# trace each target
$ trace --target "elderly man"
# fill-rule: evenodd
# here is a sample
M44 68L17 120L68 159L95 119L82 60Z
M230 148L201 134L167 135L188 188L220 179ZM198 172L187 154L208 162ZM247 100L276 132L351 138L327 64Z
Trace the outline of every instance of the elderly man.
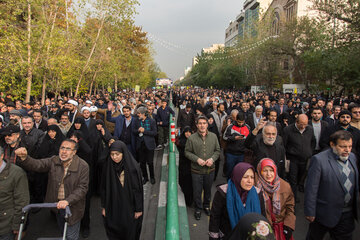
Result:
M18 159L18 158L15 153L15 150L21 146L20 135L20 127L18 126L12 125L8 125L1 133L4 137L4 143L1 144L4 148L4 160L8 163L12 163L16 164Z
M296 120L296 122L284 128L283 135L284 144L286 151L286 155L290 162L290 167L289 178L291 187L293 192L296 200L298 185L306 174L306 168L308 159L312 156L315 149L316 143L314 132L312 127L308 125L308 117L304 114L300 114ZM299 188L302 190L302 187Z
M285 172L285 149L283 143L282 137L277 134L277 129L275 123L271 122L265 122L264 120L260 120L259 124L257 126L254 130L250 132L249 136L245 139L245 146L253 151L254 162L252 163L256 170L257 165L261 159L265 158L269 158L273 160L277 166L278 171L278 175L282 178L284 178ZM262 130L262 133L259 131Z
M307 178L305 192L305 207L304 209L306 218L310 223L306 240L313 240L324 239L325 234L329 231L331 239L352 239L352 235L355 228L355 221L358 217L359 175L356 156L351 151L353 145L351 133L341 130L334 133L330 136L330 148L312 157Z
M44 159L34 159L29 156L25 148L20 148L15 151L16 155L20 157L22 166L27 170L39 172L48 172L48 181L45 202L58 202L57 207L59 210L57 214L57 221L63 232L64 220L64 209L68 206L70 207L72 214L68 221L69 224L66 235L66 239L71 240L77 240L79 236L80 222L83 216L85 208L85 197L88 190L89 176L89 168L86 162L76 155L78 145L76 142L70 139L66 139L60 144L59 155Z
M255 129L260 120L261 119L265 116L261 115L263 114L263 107L259 105L255 107L255 112L251 115L248 117L246 122L249 126L251 131Z
M15 235L18 233L22 211L22 208L29 203L29 194L26 174L21 168L10 162L4 161L4 149L0 146L0 211L1 215L0 222L0 240L13 240Z
M69 116L70 115L64 114L62 115L61 115L60 119L60 123L58 125L63 135L66 136L68 132L72 125L72 124L69 120Z

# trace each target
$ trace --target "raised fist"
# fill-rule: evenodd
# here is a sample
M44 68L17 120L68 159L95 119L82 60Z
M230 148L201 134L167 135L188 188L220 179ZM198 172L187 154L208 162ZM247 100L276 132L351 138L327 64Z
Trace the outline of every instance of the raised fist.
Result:
M27 150L25 149L27 148L22 147L15 150L16 157L17 155L22 161L26 159L28 154Z

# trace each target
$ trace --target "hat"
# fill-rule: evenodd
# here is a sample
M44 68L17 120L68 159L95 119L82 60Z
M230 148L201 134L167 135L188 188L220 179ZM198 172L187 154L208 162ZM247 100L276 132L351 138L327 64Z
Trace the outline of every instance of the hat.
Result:
M68 100L68 103L74 105L74 106L78 106L78 102L75 102L77 101L70 99L72 100Z
M1 134L4 135L11 135L13 133L19 133L20 131L20 127L18 126L12 125L12 124L8 126L7 126Z
M9 107L14 107L15 108L16 107L14 103L15 102L7 102L6 106Z
M352 119L352 115L350 111L346 110L342 110L339 114L339 118L343 115L349 115Z
M81 110L81 114L82 113L86 110L89 110L87 111L91 112L91 109L88 107L84 106Z
M95 106L92 106L88 109L90 109L90 112L97 112L98 110L99 109Z
M11 115L16 115L21 117L22 115L20 111L15 109L13 110L12 110L8 113Z
M85 103L87 104L91 104L92 105L93 104L92 101L88 100L87 99Z

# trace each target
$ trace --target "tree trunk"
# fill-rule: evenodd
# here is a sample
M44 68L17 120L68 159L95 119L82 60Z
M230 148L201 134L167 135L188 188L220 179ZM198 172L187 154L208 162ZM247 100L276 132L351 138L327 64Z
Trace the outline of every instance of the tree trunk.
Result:
M87 59L86 63L83 68L82 72L78 81L75 93L75 97L77 97L79 89L82 79L84 76L87 68L90 62L92 56L95 50L97 43L98 40L102 29L105 21L105 15L104 15L101 21L100 27L99 27L96 38L90 53Z
M31 55L31 4L30 0L28 0L27 5L28 3L28 17L27 21L28 43L27 42L28 60L27 81L27 85L26 96L25 101L28 102L30 101L31 92L32 78L32 74Z
M117 77L116 73L114 73L115 81L114 86L115 84L115 88L113 89L115 89L115 93L119 92L118 91L117 81Z
M96 78L97 74L97 73L99 70L101 65L102 59L102 57L100 57L99 61L98 66L95 72L92 80L90 85L89 94L91 94L92 88Z

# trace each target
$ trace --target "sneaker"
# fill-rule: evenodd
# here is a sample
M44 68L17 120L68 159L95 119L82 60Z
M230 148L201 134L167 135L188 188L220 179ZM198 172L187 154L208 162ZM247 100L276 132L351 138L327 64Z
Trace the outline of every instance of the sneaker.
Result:
M207 216L210 216L210 209L208 208L204 208L204 211Z
M200 220L201 216L201 212L199 211L195 211L194 214L194 216L196 220Z
M150 182L152 185L155 184L155 180L156 179L152 178L151 177Z

